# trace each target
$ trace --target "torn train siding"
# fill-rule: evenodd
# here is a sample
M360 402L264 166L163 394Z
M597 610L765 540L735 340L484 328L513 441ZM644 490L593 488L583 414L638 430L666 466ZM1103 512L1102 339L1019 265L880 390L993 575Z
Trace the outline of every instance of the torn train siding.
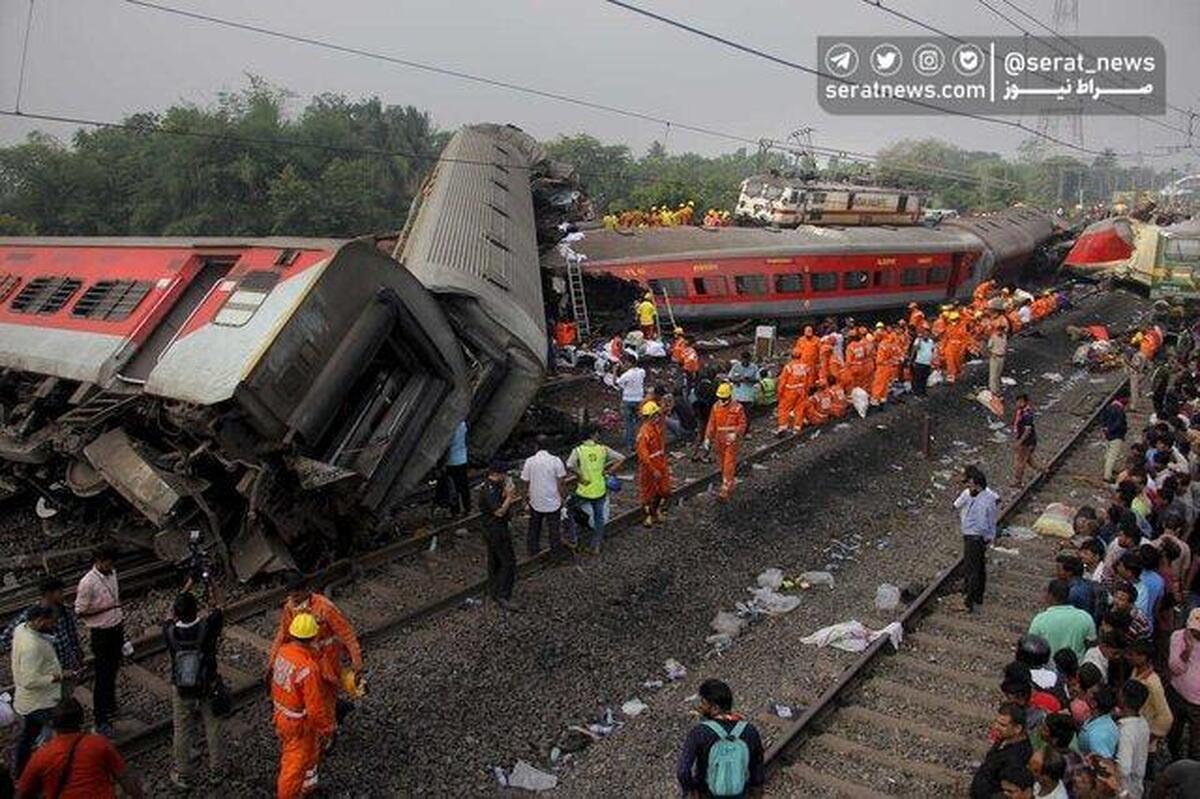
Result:
M241 578L298 564L309 568L389 526L390 511L435 465L459 420L470 414L475 420L474 454L486 457L508 434L541 381L545 363L536 227L529 183L536 144L515 129L486 126L459 131L444 153L462 161L440 162L423 192L425 198L399 247L408 269L370 239L0 239L0 495L22 492L58 512L55 523L103 524L171 559L186 555L188 533L198 529ZM483 191L506 169L503 195Z

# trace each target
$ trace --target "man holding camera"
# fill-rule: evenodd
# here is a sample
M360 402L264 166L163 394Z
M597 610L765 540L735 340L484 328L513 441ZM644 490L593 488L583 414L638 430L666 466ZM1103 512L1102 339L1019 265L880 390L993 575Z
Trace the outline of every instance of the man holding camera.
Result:
M173 727L173 767L169 777L174 786L182 790L192 790L196 765L194 757L196 728L202 722L207 745L211 784L218 785L224 776L224 759L222 735L222 716L226 709L220 706L223 697L216 655L224 620L216 587L212 585L214 608L201 619L196 596L189 592L181 593L174 602L173 619L163 623L163 635L171 660Z

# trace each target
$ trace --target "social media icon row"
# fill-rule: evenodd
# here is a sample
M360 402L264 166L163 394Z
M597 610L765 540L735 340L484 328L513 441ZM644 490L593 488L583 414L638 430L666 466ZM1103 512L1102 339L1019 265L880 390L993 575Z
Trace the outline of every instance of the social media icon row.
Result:
M836 43L826 50L824 61L825 68L833 77L844 78L853 75L859 68L859 54L853 46L845 43ZM867 60L872 72L881 77L888 77L896 74L904 66L904 55L900 48L888 42L883 42L872 49ZM941 74L946 64L946 56L941 47L931 42L922 44L913 51L911 57L912 68L921 75L931 77ZM985 64L984 52L977 45L970 43L962 43L952 51L950 62L957 73L964 77L973 77L981 72Z

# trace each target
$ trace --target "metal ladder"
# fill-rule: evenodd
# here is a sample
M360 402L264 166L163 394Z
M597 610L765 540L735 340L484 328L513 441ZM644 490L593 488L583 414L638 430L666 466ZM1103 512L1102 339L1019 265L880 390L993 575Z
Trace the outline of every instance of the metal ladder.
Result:
M580 339L590 336L590 325L582 275L581 259L574 257L574 252L568 252L566 259L567 281L573 316L578 328Z

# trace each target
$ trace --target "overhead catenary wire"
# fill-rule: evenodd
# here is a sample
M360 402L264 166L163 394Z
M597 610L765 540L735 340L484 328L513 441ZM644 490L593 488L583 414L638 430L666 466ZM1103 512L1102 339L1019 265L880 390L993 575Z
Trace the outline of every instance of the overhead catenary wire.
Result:
M603 0L603 2L729 48L788 68L847 85L862 86L858 82L837 76L814 67L799 63L767 51L703 29L699 27L649 10L624 0ZM1108 155L1102 150L1098 150L1073 143L1030 127L1021 122L962 110L948 108L913 98L896 98L899 102L953 116L967 118L1020 130L1072 150L1093 156ZM1113 152L1120 157L1162 157L1163 154L1132 152ZM878 7L878 1L869 3Z
M29 3L24 31L19 66L19 71L16 96L15 101L15 108L19 111L21 107L26 70L29 42L33 19L35 0L29 0Z
M666 130L678 129L722 139L744 145L757 145L759 140L705 126L685 122L650 113L485 76L310 36L290 33L267 27L174 7L149 0L120 0L127 4L141 9L173 15L191 20L344 54L376 60L399 66L575 105L660 125ZM920 174L935 172L944 177L962 182L979 183L982 179L979 175L904 159L887 165L898 171ZM813 145L809 149L820 155L841 157L864 161L877 161L877 156L843 149ZM1012 181L998 181L1010 185L1017 185ZM994 184L998 179L987 179Z

